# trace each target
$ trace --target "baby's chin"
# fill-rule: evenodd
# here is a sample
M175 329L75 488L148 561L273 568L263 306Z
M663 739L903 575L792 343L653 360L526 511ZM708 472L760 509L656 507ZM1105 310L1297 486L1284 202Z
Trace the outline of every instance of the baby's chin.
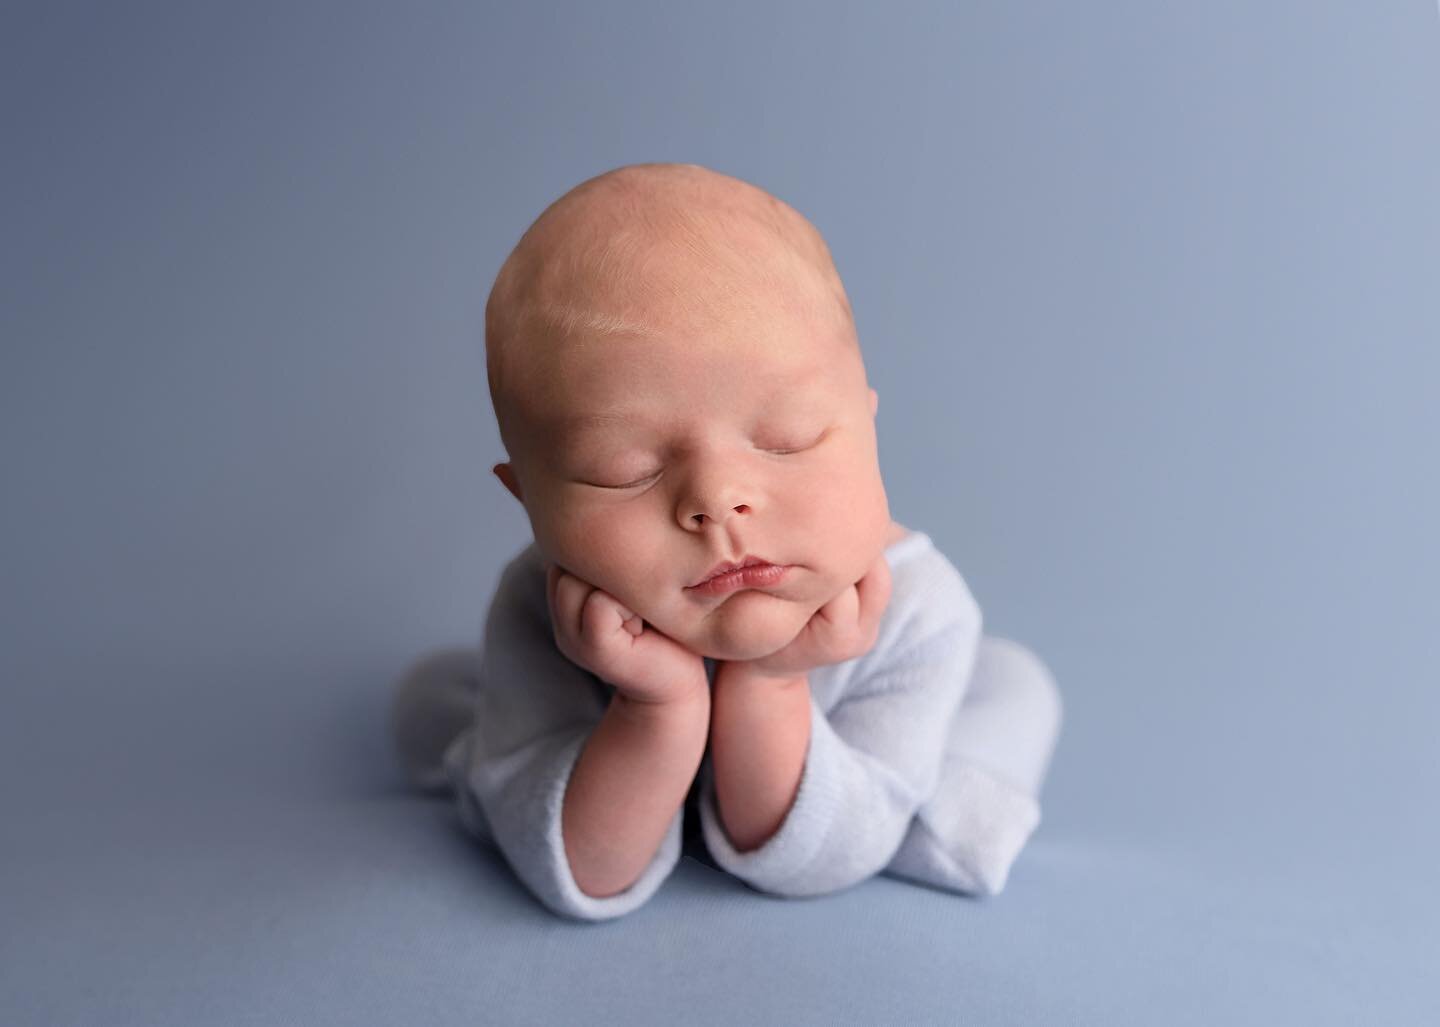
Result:
M721 661L746 661L768 656L782 649L795 639L807 623L814 610L800 603L755 590L737 593L700 619L688 625L683 637L673 636L690 650L702 656Z

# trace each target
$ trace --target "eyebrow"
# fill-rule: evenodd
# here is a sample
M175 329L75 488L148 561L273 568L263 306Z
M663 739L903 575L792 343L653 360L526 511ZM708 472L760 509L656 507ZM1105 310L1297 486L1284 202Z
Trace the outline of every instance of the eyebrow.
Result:
M579 433L588 428L641 423L646 419L635 415L598 413L585 415L573 415L556 421L553 426L559 435Z

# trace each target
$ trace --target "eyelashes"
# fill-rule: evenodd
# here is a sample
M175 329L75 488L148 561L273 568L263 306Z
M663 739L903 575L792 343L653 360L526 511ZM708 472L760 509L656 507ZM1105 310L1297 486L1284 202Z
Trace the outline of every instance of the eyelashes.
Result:
M617 485L607 485L592 483L593 487L616 491L637 488L651 481L659 476L662 471L658 470L648 475L625 484ZM823 434L813 442L798 447L782 449L768 449L762 451L774 455L792 455L804 452L818 444L828 432Z
M658 476L660 472L657 471L646 477L624 485L601 485L595 486L602 488L616 490L623 490L638 487Z

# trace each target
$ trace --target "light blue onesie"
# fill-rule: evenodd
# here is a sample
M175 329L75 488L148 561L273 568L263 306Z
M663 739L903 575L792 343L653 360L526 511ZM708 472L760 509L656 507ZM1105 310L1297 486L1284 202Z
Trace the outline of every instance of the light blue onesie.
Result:
M990 896L1002 890L1014 861L1040 821L1039 793L1061 728L1062 704L1054 679L1041 659L1016 642L981 634L982 613L961 575L924 532L912 531L886 549L893 587L874 648L859 658L810 671L813 725L798 793L783 825L762 847L741 854L731 846L718 817L709 751L650 864L626 891L599 899L580 892L570 871L561 836L561 807L570 772L586 740L608 707L614 688L567 659L554 645L542 563L532 543L505 566L487 617L480 654L462 683L411 675L397 704L413 723L444 716L439 690L450 689L449 709L466 709L432 773L437 786L454 795L466 829L497 847L522 883L551 911L587 921L618 917L644 904L672 873L684 848L717 867L759 891L782 896L814 896L846 888L879 873L953 891ZM703 661L713 685L716 662ZM401 752L412 769L418 758Z

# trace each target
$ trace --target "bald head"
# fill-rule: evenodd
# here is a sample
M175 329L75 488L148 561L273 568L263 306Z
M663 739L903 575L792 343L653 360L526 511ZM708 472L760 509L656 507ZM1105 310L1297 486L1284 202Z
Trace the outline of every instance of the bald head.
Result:
M576 340L610 336L655 337L694 335L715 327L736 326L780 312L835 338L837 344L858 350L849 303L825 242L808 220L772 195L742 180L692 164L645 163L617 168L580 183L546 208L523 235L498 273L486 306L487 375L502 435L518 400L514 394L528 359L538 350L552 351Z

